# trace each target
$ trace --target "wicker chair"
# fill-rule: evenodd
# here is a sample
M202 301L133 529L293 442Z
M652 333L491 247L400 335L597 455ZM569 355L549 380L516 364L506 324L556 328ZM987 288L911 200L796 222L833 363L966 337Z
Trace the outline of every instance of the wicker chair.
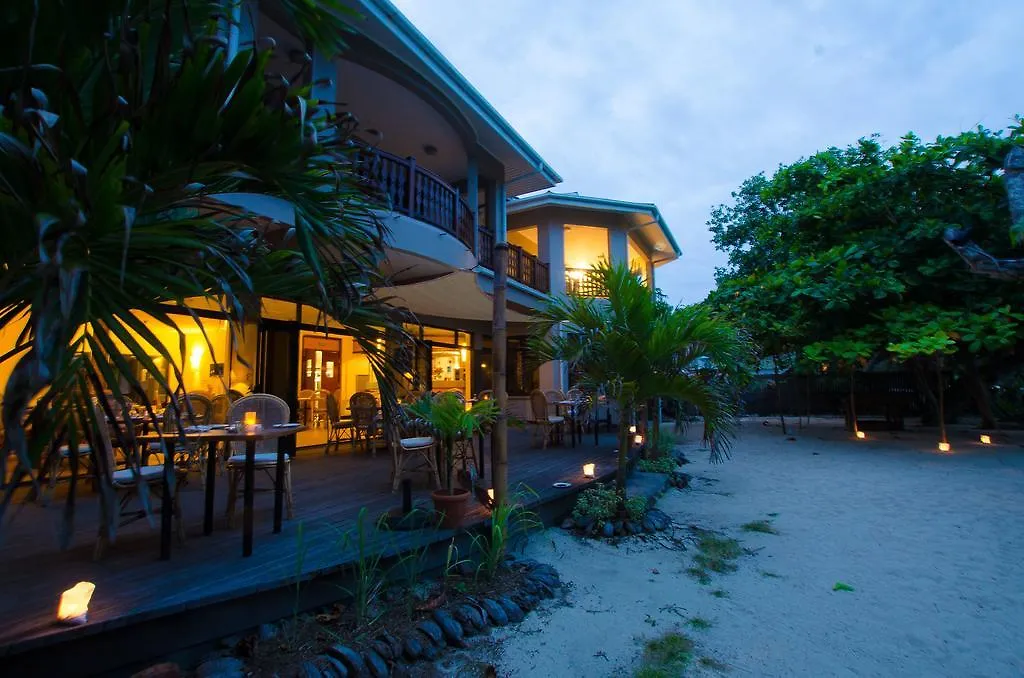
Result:
M288 423L290 416L290 409L282 399L270 394L253 394L242 398L232 404L229 413L229 421L243 420L246 412L255 412L257 421L265 427L270 427L276 424ZM232 453L225 464L229 474L229 485L227 515L229 525L233 524L236 502L243 480L245 465L245 443L234 442ZM256 442L255 469L266 473L275 489L277 462L277 452L278 440L265 440ZM293 501L291 475L291 460L286 455L284 461L284 496L288 520L293 518Z
M214 408L212 401L203 393L190 392L183 396L179 396L176 401L181 423L186 427L193 426L208 425L211 420ZM206 445L193 444L182 450L174 464L194 468L198 466L205 484L205 464L201 462L205 459ZM165 429L177 430L177 419L174 407L168 403L162 414L162 421ZM149 454L162 454L163 449L160 442L150 442L148 448ZM173 441L164 441L171 445Z
M478 393L477 400L479 401L490 400L494 399L494 394L493 390L488 389L486 390L482 390Z
M328 438L324 453L329 454L332 445L339 445L344 440L345 432L349 433L350 440L353 423L352 417L343 417L340 412L340 408L338 399L334 392L326 396L326 409L328 425Z
M356 392L350 399L350 411L352 420L353 442L357 446L361 436L365 441L367 450L371 452L375 457L376 449L375 445L371 445L371 441L376 435L378 403L376 398L369 392Z
M540 435L542 447L546 449L547 443L553 432L560 432L565 417L549 414L549 400L543 391L536 389L531 392L530 398L531 410L531 418L527 423L533 426L535 440Z
M228 413L232 400L228 394L223 393L214 396L211 400L211 406L209 423L214 424L223 424L228 423Z
M432 480L436 489L440 489L441 485L436 456L434 452L434 439L428 435L416 435L421 432L413 431L409 422L399 422L391 421L386 428L386 439L391 450L393 463L392 478L393 492L398 489L403 474L418 471L425 471ZM410 466L410 462L421 462L414 466Z
M314 390L310 389L300 389L297 395L300 410L299 415L300 422L306 425L310 423L313 405Z
M128 468L115 470L116 464L109 426L101 424L95 438L105 462L101 471L106 477L115 494L118 513L116 518L120 527L148 516L144 509L130 511L126 510L131 500L139 495L141 486L145 485L151 498L163 501L164 477L164 466L140 466L134 469L130 463ZM110 530L111 516L102 515L97 542L94 551L94 559L98 560L102 558L114 537ZM179 541L184 544L185 536L179 494L175 491L173 507ZM132 420L128 420L114 424L125 429L126 437L132 438ZM180 469L176 469L176 486L179 490L186 471ZM100 406L95 407L97 421L105 422L105 414ZM101 511L106 512L105 503L101 502Z

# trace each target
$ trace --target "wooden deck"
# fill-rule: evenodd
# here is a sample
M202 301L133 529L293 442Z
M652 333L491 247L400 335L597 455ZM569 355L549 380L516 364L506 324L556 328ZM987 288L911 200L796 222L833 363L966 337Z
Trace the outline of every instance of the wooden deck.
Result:
M358 512L364 506L371 521L401 503L400 493L391 493L389 456L381 452L374 458L346 448L325 457L321 450L302 450L292 464L295 514L280 534L272 534L273 493L257 493L255 546L252 558L241 557L241 530L228 528L222 514L226 501L226 478L217 483L217 518L212 536L202 536L203 493L197 476L181 491L188 539L182 547L175 542L170 561L159 561L158 520L151 527L143 520L122 528L103 562L92 561L98 515L96 497L86 492L79 500L73 543L66 552L56 549L63 501L60 492L48 508L29 503L11 507L0 550L0 651L0 663L7 663L11 658L181 612L226 603L337 572L353 559L355 552L344 536L356 526ZM575 494L585 482L580 469L585 461L597 462L599 477L615 470L614 436L603 432L596 448L591 434L573 449L567 444L545 450L530 448L527 433L513 430L510 434L510 486L525 485L538 494L530 502L539 505ZM61 628L52 624L59 592L84 579L97 585L86 626ZM391 553L450 539L451 533L431 529L408 532L375 533L373 550ZM429 504L429 487L420 479L415 486L415 501ZM486 518L488 511L476 503L473 518L478 523ZM568 481L574 485L568 490L552 488L556 481ZM205 632L209 638L217 637L217 628Z

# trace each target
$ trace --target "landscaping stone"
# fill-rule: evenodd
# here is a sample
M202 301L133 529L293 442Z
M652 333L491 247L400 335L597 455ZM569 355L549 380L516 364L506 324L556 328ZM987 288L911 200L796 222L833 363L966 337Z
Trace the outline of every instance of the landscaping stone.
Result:
M671 519L669 516L659 509L651 509L647 514L644 520L649 520L656 531L662 531L668 528L671 524Z
M614 536L614 525L610 522L605 522L601 529L602 535L605 537L610 537Z
M334 656L322 655L321 674L327 678L348 678L350 673L346 665Z
M579 520L576 524L578 529L583 532L588 532L592 530L596 524L596 522L594 518L586 516Z
M510 596L511 600L517 604L520 608L526 612L531 611L536 608L540 601L539 597L526 591L520 591Z
M304 661L299 667L297 673L298 678L324 678L324 674L320 667L313 661Z
M509 618L503 607L493 600L488 598L481 600L481 605L489 618L494 625L501 626L506 626L509 622Z
M441 629L448 644L463 648L466 644L464 639L465 633L461 625L448 611L439 609L434 611L432 615L433 619Z
M385 631L377 637L377 641L386 644L390 649L391 655L390 659L399 660L403 654L403 645L402 641L389 632Z
M468 604L464 604L452 609L452 615L462 623L464 630L468 633L472 629L475 631L481 631L485 629L487 625L485 617L474 607Z
M638 534L642 532L642 528L641 525L633 521L626 521L626 528L627 534L633 535L634 534Z
M423 650L422 655L423 659L430 661L435 660L440 654L440 650L429 641L425 641L422 646Z
M575 521L571 518L566 518L561 525L561 529L566 530L571 530L575 529L576 525Z
M210 659L200 664L196 671L196 678L243 678L245 665L240 659L233 657L219 657L214 659Z
M625 532L625 523L622 521L616 521L613 525L614 533L620 535Z
M423 647L426 640L420 641L421 635L414 633L406 637L403 642L403 653L406 658L411 661L415 661L423 656Z
M384 659L384 660L389 661L396 659L396 657L391 646L382 640L376 639L368 643L371 649Z
M648 533L652 533L656 530L654 522L649 515L645 516L641 524L643 531Z
M164 662L149 667L137 673L133 674L132 678L180 678L181 672L179 665L175 663L168 662Z
M416 629L423 633L436 647L444 647L445 643L444 634L438 624L430 620L424 620L417 625Z
M537 582L537 594L540 598L545 599L549 599L554 598L554 590L545 583L541 582Z
M275 624L269 623L261 624L258 628L257 634L258 638L261 642L267 642L272 640L277 637L279 630Z
M499 596L496 600L504 610L510 622L517 623L521 621L525 618L525 614L522 609L507 596Z
M370 675L374 678L387 678L389 674L389 670L387 662L373 649L369 649L363 652L363 658Z
M362 676L366 674L367 668L362 656L357 652L344 644L338 643L327 648L326 653L331 656L341 661L349 671L349 674L355 676Z

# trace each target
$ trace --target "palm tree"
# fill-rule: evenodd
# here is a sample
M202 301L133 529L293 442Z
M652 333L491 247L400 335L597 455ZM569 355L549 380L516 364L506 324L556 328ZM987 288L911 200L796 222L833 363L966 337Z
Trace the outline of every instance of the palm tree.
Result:
M607 299L572 296L555 299L540 313L533 327L532 346L542 360L564 360L583 377L585 388L604 393L617 405L620 417L617 488L624 493L629 442L627 422L638 406L653 398L664 397L692 403L701 410L705 423L704 434L713 462L721 461L729 452L736 412L735 398L720 380L708 380L698 373L698 367L706 363L731 370L747 362L750 347L731 325L713 317L701 306L673 307L660 301L627 266L601 263L592 272L606 290Z
M16 0L4 9L7 25L24 29L23 39L0 42L0 215L4 244L0 249L0 330L22 327L15 346L0 358L13 367L3 398L4 454L17 454L20 478L31 477L62 440L74 446L90 438L100 423L90 400L122 379L153 417L154 400L176 402L171 383L182 384L185 339L168 312L190 313L212 354L213 347L193 309L197 300L220 310L236 339L246 321L258 318L262 297L307 304L354 333L378 375L387 404L392 401L388 363L377 339L405 337L400 324L385 304L372 298L385 232L371 210L374 201L354 175L353 121L312 98L308 64L291 73L268 73L274 42L260 39L230 57L222 34L232 1L130 0L67 3L56 0ZM343 48L346 11L338 0L281 0L280 6L312 45L329 53ZM287 206L289 224L271 220L238 204L239 193ZM123 354L124 349L158 382L158 398L149 399ZM143 320L147 317L178 332L179 351L163 346ZM110 420L127 409L119 388L112 405L100 398ZM72 517L78 468L73 464L66 516ZM172 367L174 379L166 379L155 363L161 358ZM101 483L101 494L108 503L114 495ZM114 529L117 511L107 510ZM12 499L6 492L0 514Z

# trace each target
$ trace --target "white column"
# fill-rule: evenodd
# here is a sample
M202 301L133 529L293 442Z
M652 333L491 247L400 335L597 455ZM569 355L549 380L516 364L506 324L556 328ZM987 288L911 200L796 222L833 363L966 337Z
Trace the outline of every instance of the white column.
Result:
M626 231L618 228L613 228L609 230L609 251L610 263L613 265L623 264L628 266L628 235Z

